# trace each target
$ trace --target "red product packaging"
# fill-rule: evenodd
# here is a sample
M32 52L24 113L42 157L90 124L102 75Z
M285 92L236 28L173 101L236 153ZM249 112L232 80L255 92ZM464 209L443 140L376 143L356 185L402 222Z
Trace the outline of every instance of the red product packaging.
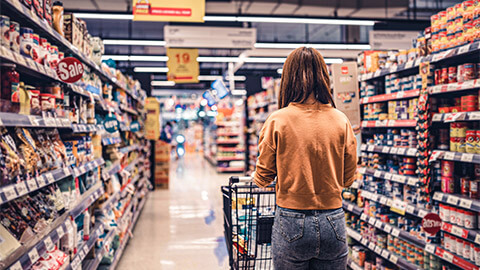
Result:
M445 177L453 177L454 171L454 163L453 161L443 160L441 162L441 169L442 167L441 175Z

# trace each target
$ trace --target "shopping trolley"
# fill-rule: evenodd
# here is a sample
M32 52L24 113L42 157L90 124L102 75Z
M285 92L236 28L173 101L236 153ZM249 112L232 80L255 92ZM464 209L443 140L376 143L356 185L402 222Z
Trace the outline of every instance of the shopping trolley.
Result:
M229 255L229 264L231 269L246 269L251 270L262 269L273 269L271 250L271 237L276 205L274 185L264 188L259 188L253 183L251 177L230 177L228 186L222 186L221 189L223 198L224 222L224 233Z

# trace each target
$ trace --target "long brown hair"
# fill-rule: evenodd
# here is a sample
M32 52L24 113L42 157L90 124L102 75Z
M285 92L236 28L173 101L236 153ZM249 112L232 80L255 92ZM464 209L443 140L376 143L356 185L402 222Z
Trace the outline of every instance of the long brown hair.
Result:
M312 48L300 47L295 50L289 55L284 64L282 74L280 91L278 100L279 108L287 107L292 102L304 103L312 93L316 100L324 104L330 104L335 108L335 104L330 89L330 80L326 64L321 54L316 50Z

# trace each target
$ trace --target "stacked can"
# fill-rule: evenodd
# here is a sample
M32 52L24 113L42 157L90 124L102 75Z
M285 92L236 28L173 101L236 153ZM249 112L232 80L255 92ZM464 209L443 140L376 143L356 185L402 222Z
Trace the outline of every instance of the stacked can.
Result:
M400 168L400 174L405 175L411 176L416 175L416 171L417 167L416 162L416 158L409 157L405 157L404 156L402 165Z
M442 160L441 163L441 170L442 168L441 175L441 186L442 192L447 193L454 193L455 191L455 182L453 177L454 173L454 162L452 161Z
M477 111L478 109L478 95L466 95L461 97L461 111L467 112L472 111Z
M451 123L450 126L450 151L456 152L460 152L465 153L466 151L466 138L467 124L465 123Z

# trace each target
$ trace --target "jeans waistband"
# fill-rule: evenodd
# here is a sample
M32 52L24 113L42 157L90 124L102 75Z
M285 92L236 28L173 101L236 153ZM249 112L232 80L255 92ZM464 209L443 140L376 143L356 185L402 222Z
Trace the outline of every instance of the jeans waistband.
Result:
M302 210L285 208L278 206L276 207L284 211L291 212L302 213L306 215L307 216L312 216L318 214L324 214L329 213L342 209L341 207L339 208L334 209L318 210Z

